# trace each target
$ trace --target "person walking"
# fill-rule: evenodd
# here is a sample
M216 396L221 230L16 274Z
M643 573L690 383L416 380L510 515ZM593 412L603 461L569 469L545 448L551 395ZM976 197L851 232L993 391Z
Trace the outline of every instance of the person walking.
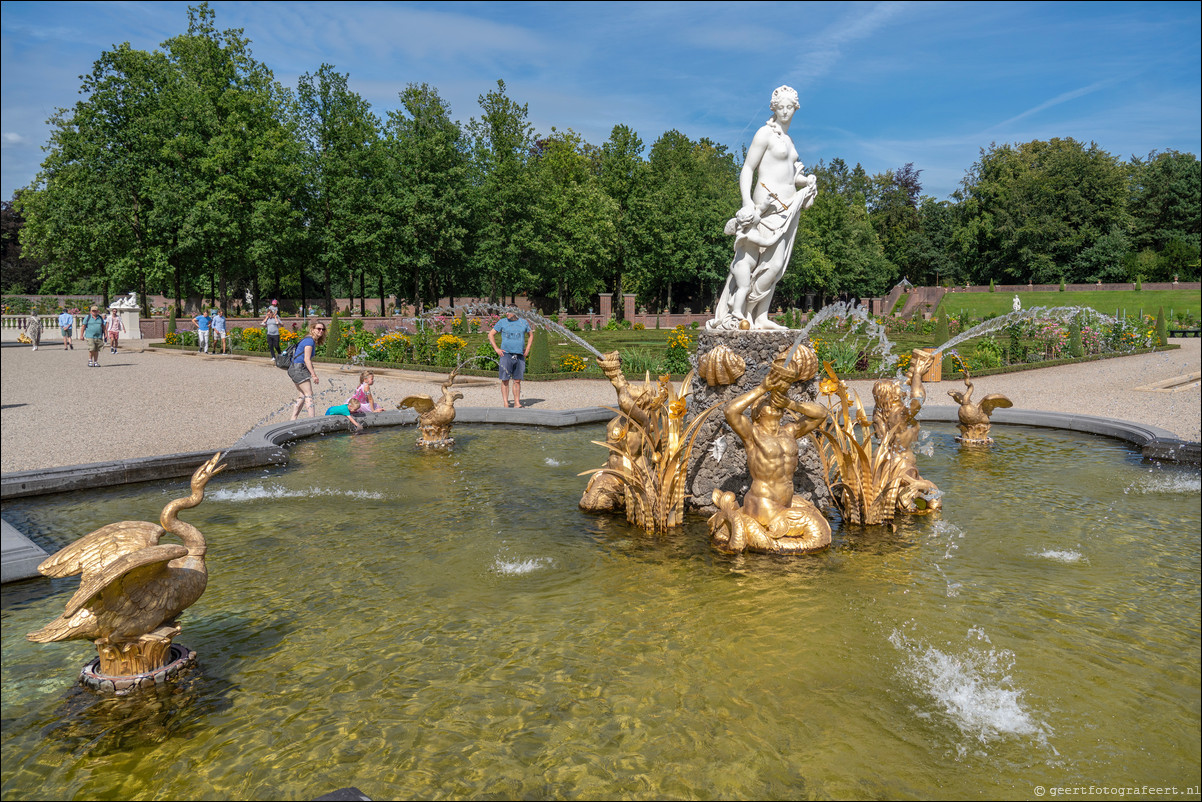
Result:
M75 320L73 315L67 311L65 307L61 307L61 312L58 318L58 322L63 338L64 346L64 350L73 350L72 338Z
M99 352L104 343L105 335L105 320L99 313L98 307L93 305L90 309L89 314L84 320L81 329L81 337L89 343L89 367L99 367Z
M194 316L193 320L197 327L198 344L198 353L207 353L209 349L209 335L211 323L211 319L206 312L202 309L198 315Z
M227 354L227 334L226 319L220 309L213 309L211 316L211 321L212 335L214 350L216 349L216 342L219 337L221 341L222 354Z
M525 361L533 342L533 331L526 320L518 317L516 311L510 310L505 317L499 320L488 333L489 342L498 356L498 367L503 403L507 408L513 406L520 407L521 382L524 376ZM513 404L509 400L509 387L511 379L513 383ZM496 335L501 332L501 347L496 344Z
M308 410L309 417L315 417L314 397L314 386L320 382L311 362L316 346L324 342L326 335L326 324L320 321L314 321L310 326L308 333L297 344L292 363L288 369L288 375L296 387L298 396L295 402L290 419L295 421L299 416L302 407Z
M107 323L107 333L110 346L110 352L116 355L118 348L120 334L126 330L119 313L115 310L111 310Z
M280 344L280 320L278 312L278 307L273 303L268 309L262 324L265 328L266 336L270 357L273 361L277 353L281 353Z
M36 311L31 311L28 316L26 323L26 334L29 338L32 345L32 350L36 351L38 349L42 332L42 327L40 319Z

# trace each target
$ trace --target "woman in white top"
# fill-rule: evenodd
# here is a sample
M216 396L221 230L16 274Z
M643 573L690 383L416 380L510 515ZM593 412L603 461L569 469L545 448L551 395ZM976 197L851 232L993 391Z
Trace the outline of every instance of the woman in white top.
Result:
M115 311L111 311L106 325L106 331L109 340L111 353L117 353L120 334L126 330L122 321L119 313Z

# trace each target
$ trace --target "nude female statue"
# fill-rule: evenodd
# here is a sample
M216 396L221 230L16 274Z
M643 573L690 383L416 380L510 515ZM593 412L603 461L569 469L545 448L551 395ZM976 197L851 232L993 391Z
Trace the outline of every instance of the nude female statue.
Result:
M706 324L708 329L783 329L768 318L774 289L787 267L794 243L800 211L811 206L817 193L815 176L806 174L788 130L799 105L796 90L782 85L773 92L771 106L774 116L755 133L740 175L742 207L726 227L726 233L737 237L729 277L716 307L714 319Z

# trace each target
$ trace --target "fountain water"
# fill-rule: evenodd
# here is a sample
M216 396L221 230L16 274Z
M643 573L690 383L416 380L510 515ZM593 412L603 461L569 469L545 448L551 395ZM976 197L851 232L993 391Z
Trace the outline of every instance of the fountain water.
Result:
M900 518L896 531L833 526L830 549L801 561L715 552L701 516L668 534L650 538L620 519L577 511L581 472L597 465L599 425L552 431L459 425L454 452L423 453L406 427L364 438L328 436L292 445L290 466L216 477L191 519L209 538L210 588L182 621L202 668L189 684L140 701L99 704L68 684L91 644L29 645L21 635L60 613L73 585L46 581L3 586L2 797L120 798L313 797L352 783L374 797L794 797L1004 796L1056 776L1073 785L1110 776L1183 788L1198 783L1200 505L1197 472L1150 467L1120 441L1048 430L995 425L992 451L960 451L951 425L927 425L933 449L922 470L946 492L941 518ZM5 518L53 551L88 530L178 497L181 482L5 502Z

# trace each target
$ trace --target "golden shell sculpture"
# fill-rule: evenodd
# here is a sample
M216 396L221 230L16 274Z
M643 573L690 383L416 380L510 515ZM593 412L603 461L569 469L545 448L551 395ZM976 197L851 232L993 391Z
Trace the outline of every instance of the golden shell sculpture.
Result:
M745 360L724 344L720 344L699 359L699 372L710 387L734 383L744 374L746 367Z

